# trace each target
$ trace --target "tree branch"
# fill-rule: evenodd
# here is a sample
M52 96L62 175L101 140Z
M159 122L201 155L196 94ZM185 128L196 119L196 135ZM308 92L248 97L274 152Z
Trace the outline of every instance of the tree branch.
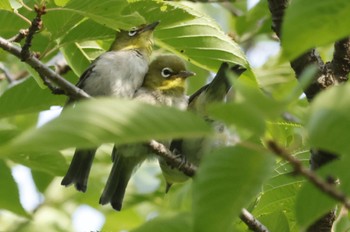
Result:
M250 212L243 208L241 211L240 218L248 227L251 231L260 232L269 232L269 230L259 221L255 218L254 217Z
M343 39L336 42L334 46L334 50L333 59L331 62L332 69L334 73L339 80L342 81L347 80L347 76L350 72L350 37Z
M24 61L30 56L30 53L29 48L31 47L31 43L34 35L42 26L42 23L41 16L45 14L46 12L46 8L44 5L39 7L37 6L34 7L37 14L37 15L33 20L31 23L31 25L28 30L28 32L26 36L26 39L21 51L21 60Z
M301 161L296 158L290 154L278 145L273 141L267 141L267 145L270 150L275 154L287 161L293 166L295 173L299 174L303 176L307 179L316 187L320 190L328 195L332 198L342 203L348 209L350 209L350 201L345 194L335 187L335 185L330 183L326 181L322 178L315 174L315 172L311 171L312 170L306 168L302 165Z
M164 145L152 139L148 145L152 150L157 155L165 159L165 161L174 167L178 168L181 171L186 175L190 177L194 176L197 170L196 166L187 161L183 164L183 158L182 160L181 155L175 155Z
M41 78L46 77L42 80L47 83L48 82L44 79L46 78L57 85L58 87L64 91L66 95L73 99L87 98L91 97L81 89L78 88L49 68L39 60L35 57L31 55L24 61L28 64L38 72ZM0 38L0 47L4 50L14 55L20 59L21 59L21 49L18 47L9 42L5 39L1 37Z

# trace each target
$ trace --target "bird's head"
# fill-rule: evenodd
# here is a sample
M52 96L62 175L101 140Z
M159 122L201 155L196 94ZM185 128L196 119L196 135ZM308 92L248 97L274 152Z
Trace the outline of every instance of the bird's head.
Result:
M183 94L185 90L186 82L187 77L195 75L195 73L187 70L185 64L182 59L174 55L162 55L157 57L154 61L152 61L149 67L149 70L144 80L144 86L151 89L159 90L165 93L179 94Z
M123 50L134 49L143 50L147 52L149 56L150 55L152 51L153 39L153 32L156 27L159 23L159 21L157 21L150 24L143 24L137 27L134 27L127 31L125 30L121 30L117 32L115 40L111 46L110 50Z

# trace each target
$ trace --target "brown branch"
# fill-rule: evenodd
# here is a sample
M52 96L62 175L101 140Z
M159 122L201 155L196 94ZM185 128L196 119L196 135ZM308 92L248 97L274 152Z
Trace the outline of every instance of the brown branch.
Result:
M345 194L338 189L332 184L326 181L322 178L315 174L316 173L310 170L311 169L305 168L302 164L302 162L290 154L276 143L273 141L267 141L267 145L270 150L275 154L287 161L292 165L296 174L299 174L303 176L307 179L316 187L320 190L325 193L332 198L342 203L348 209L350 209L350 201Z
M47 78L51 82L56 84L58 87L64 91L66 95L73 99L87 98L91 97L81 89L78 88L49 68L34 56L31 55L24 61L28 64L33 68L39 73L41 78L46 77L42 80L45 82L43 83L48 82L44 79ZM4 39L5 38L0 37L0 47L4 50L14 55L20 59L21 59L21 49Z
M152 139L148 145L152 150L157 155L165 159L165 161L174 167L176 167L186 175L190 177L192 177L195 175L197 168L196 166L188 162L183 163L183 158L182 160L181 155L175 155L164 145Z
M240 218L248 227L251 231L260 232L269 232L269 230L259 221L255 218L254 217L250 212L243 208L241 211Z
M30 54L29 48L31 47L31 43L34 35L37 31L41 29L42 25L42 23L41 16L45 14L46 12L46 5L38 7L39 6L35 6L35 10L37 14L37 15L33 20L30 27L29 27L25 42L23 46L22 45L21 56L21 60L24 61L29 58Z

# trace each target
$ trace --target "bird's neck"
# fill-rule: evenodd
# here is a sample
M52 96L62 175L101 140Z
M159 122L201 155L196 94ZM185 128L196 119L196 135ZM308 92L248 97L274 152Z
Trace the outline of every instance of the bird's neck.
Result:
M135 50L141 54L145 57L149 58L151 56L152 50L152 45L150 44L146 46L135 45L133 44L125 46L121 46L117 44L119 43L115 43L111 45L110 51L122 51L131 50Z

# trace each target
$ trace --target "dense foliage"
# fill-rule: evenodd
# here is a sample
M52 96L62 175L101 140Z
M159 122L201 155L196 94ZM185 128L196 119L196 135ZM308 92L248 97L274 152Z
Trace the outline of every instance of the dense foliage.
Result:
M300 231L336 206L337 202L298 175L293 175L293 169L287 162L277 157L266 146L266 141L274 141L295 157L303 161L305 167L309 167L310 147L321 148L341 155L340 159L320 169L318 175L340 178L338 188L350 196L349 147L349 130L350 88L348 84L323 91L310 105L302 93L314 71L312 67L305 71L299 84L288 62L312 47L318 46L322 58L329 61L332 57L332 43L350 34L350 3L346 0L293 0L286 13L282 29L281 50L259 66L249 63L246 54L262 56L264 52L252 52L262 44L278 42L271 29L271 17L266 0L261 0L254 6L248 9L246 0L229 1L221 3L195 3L184 1L48 0L41 30L33 36L31 51L40 53L40 60L52 68L64 57L72 70L62 75L74 84L91 61L108 48L117 30L130 28L145 22L162 21L155 32L155 54L172 52L187 60L189 69L198 74L188 82L188 94L192 94L211 77L210 72L216 72L223 61L241 65L249 69L238 79L232 79L233 89L226 104L212 105L209 110L210 116L225 123L235 137L235 145L219 149L205 157L194 180L174 186L168 194L164 194L165 184L155 162L150 161L140 168L128 188L123 210L117 213L109 206L99 206L98 200L111 168L110 154L113 142L124 143L184 137L211 136L212 132L204 120L193 114L163 107L156 107L134 102L111 99L99 99L83 102L74 109L67 109L58 117L43 125L37 125L42 113L54 106L64 106L66 96L52 94L33 69L5 51L0 50L0 68L18 79L10 83L0 73L0 231L62 231L73 230L73 214L80 205L86 204L101 212L106 219L101 231L209 231L247 231L247 227L239 218L242 208L246 208L271 231ZM87 193L83 194L60 185L75 146L88 147L102 143L92 169ZM34 4L43 4L38 0L13 1L1 0L0 5L0 36L8 40L29 25L26 19L35 19ZM25 211L20 201L18 188L10 170L18 164L29 167L36 187L43 197L40 205L34 211ZM343 231L350 226L349 215L338 213L340 219L335 223L336 231Z

